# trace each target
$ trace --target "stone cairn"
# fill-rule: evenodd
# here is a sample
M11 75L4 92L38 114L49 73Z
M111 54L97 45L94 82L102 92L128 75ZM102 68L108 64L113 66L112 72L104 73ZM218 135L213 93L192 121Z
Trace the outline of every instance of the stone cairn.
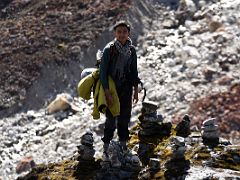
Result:
M177 137L175 137L171 139L172 147L171 145L172 152L172 156L170 160L166 162L165 166L166 170L164 174L164 175L167 180L170 179L185 179L186 175L187 175L187 171L190 167L190 163L188 159L187 161L185 158L185 153L186 149L185 142L183 137L175 136Z
M162 115L158 115L157 112L158 106L155 102L147 101L146 101L142 103L143 108L142 106L141 114L138 119L139 119L140 123L140 129L138 133L139 141L140 139L139 145L138 154L141 160L144 164L148 164L150 157L150 153L153 148L152 148L151 144L156 143L160 143L158 142L153 142L157 140L160 141L163 137L170 136L172 124L169 122L164 123Z
M101 169L96 178L98 180L113 180L132 179L136 179L137 176L142 166L141 162L138 156L129 151L124 152L119 142L111 141L111 142L108 149L107 156L103 156L103 161L99 164L101 165Z
M186 138L187 137L191 134L190 125L190 118L188 114L185 114L181 122L177 125L176 130L176 135L179 136Z
M212 148L216 147L219 143L219 138L218 127L219 126L215 125L215 118L210 118L212 119L205 120L203 123L202 129L201 133L202 133L203 144L210 147L211 148Z
M77 172L83 176L84 177L93 171L93 168L97 166L97 164L95 161L94 157L95 151L93 145L94 141L93 138L93 134L90 132L86 132L81 138L81 145L77 146L79 155L77 159L79 162L77 168ZM79 177L80 179L82 178L80 177Z

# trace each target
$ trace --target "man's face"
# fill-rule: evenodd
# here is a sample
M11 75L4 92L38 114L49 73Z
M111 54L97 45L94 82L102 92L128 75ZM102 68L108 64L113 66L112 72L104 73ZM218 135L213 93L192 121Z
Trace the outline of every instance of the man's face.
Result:
M128 27L122 26L120 26L116 28L115 33L114 31L115 36L119 42L123 45L125 44L128 39L130 33L129 32L127 28Z

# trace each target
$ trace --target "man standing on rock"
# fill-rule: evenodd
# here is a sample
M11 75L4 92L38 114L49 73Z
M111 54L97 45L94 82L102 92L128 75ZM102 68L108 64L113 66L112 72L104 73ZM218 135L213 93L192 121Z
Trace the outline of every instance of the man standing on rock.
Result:
M120 104L120 115L115 118L107 108L106 114L106 118L104 132L104 137L101 139L104 143L103 149L105 154L108 151L109 144L113 137L115 129L117 128L118 137L123 150L127 150L127 144L126 144L129 139L129 134L128 125L130 121L131 115L132 105L132 101L137 104L138 100L138 85L139 81L137 67L137 57L135 48L133 47L131 39L129 38L130 32L130 25L124 21L120 21L115 24L114 28L114 33L115 39L106 45L103 51L103 54L100 66L100 80L102 85L104 89L106 99L108 106L112 106L114 102L112 95L109 89L108 76L112 78L115 84Z

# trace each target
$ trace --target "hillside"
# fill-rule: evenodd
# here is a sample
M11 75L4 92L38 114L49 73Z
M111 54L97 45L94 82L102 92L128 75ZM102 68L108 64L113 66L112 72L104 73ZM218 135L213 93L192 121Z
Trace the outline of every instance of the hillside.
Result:
M0 6L0 69L0 135L0 179L15 179L20 176L22 177L37 165L25 179L39 177L57 179L78 178L79 172L77 158L77 147L81 142L81 137L88 131L92 131L94 139L95 158L97 162L88 167L95 172L89 176L93 177L100 168L99 163L102 156L102 147L101 136L103 135L104 115L97 121L93 121L91 115L93 103L92 99L87 102L78 97L76 93L76 86L80 79L81 70L87 67L93 67L95 63L95 55L98 49L102 49L106 43L112 39L112 26L117 19L127 19L134 29L130 34L137 51L139 75L147 91L146 100L155 102L158 106L157 112L163 116L163 122L172 124L171 135L166 137L161 141L154 141L150 154L161 161L161 171L157 172L157 177L162 178L165 170L165 164L169 159L172 146L172 138L176 137L174 129L181 120L184 114L188 114L190 118L191 129L195 130L200 140L202 124L207 119L214 118L222 143L215 149L208 148L201 143L189 144L188 138L183 139L188 151L187 157L191 166L187 178L204 179L239 178L239 170L240 116L239 112L240 104L240 70L239 55L240 49L239 32L240 4L238 0L229 1L225 0L218 1L210 0L195 1L189 0L155 0L150 1L124 0L108 0L104 1L78 0L67 1L63 0L16 0L12 1L1 1ZM77 112L71 108L51 114L46 114L46 108L60 93L67 93L78 108ZM134 105L131 119L132 135L129 148L135 152L140 138L136 136L139 129L139 124L138 116L143 105L141 101ZM32 159L24 171L17 170L21 162L25 163ZM141 170L147 168L146 163ZM139 92L142 100L143 93Z
M84 52L94 46L95 42L102 32L110 27L114 21L118 18L120 12L127 10L130 4L130 1L121 2L117 1L108 1L104 2L98 1L85 0L81 1L47 0L41 1L35 0L29 1L15 0L0 12L1 21L0 22L0 31L1 35L0 40L0 66L1 70L0 75L0 116L6 116L7 113L11 114L11 109L16 111L23 108L23 105L26 99L37 98L41 101L42 96L38 98L38 91L29 95L29 89L33 84L37 80L43 75L44 68L51 66L66 66L73 61L80 62L84 56ZM94 59L90 59L81 65L94 65ZM56 76L56 74L48 74L52 76ZM51 84L54 86L58 87L59 85ZM57 84L56 79L53 83ZM67 87L67 84L62 83Z

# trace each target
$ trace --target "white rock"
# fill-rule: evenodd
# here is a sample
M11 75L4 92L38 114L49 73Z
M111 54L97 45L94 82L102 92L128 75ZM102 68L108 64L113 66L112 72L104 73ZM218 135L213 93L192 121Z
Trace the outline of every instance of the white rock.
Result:
M186 61L186 66L191 69L196 68L199 64L198 60L196 59L191 59Z

